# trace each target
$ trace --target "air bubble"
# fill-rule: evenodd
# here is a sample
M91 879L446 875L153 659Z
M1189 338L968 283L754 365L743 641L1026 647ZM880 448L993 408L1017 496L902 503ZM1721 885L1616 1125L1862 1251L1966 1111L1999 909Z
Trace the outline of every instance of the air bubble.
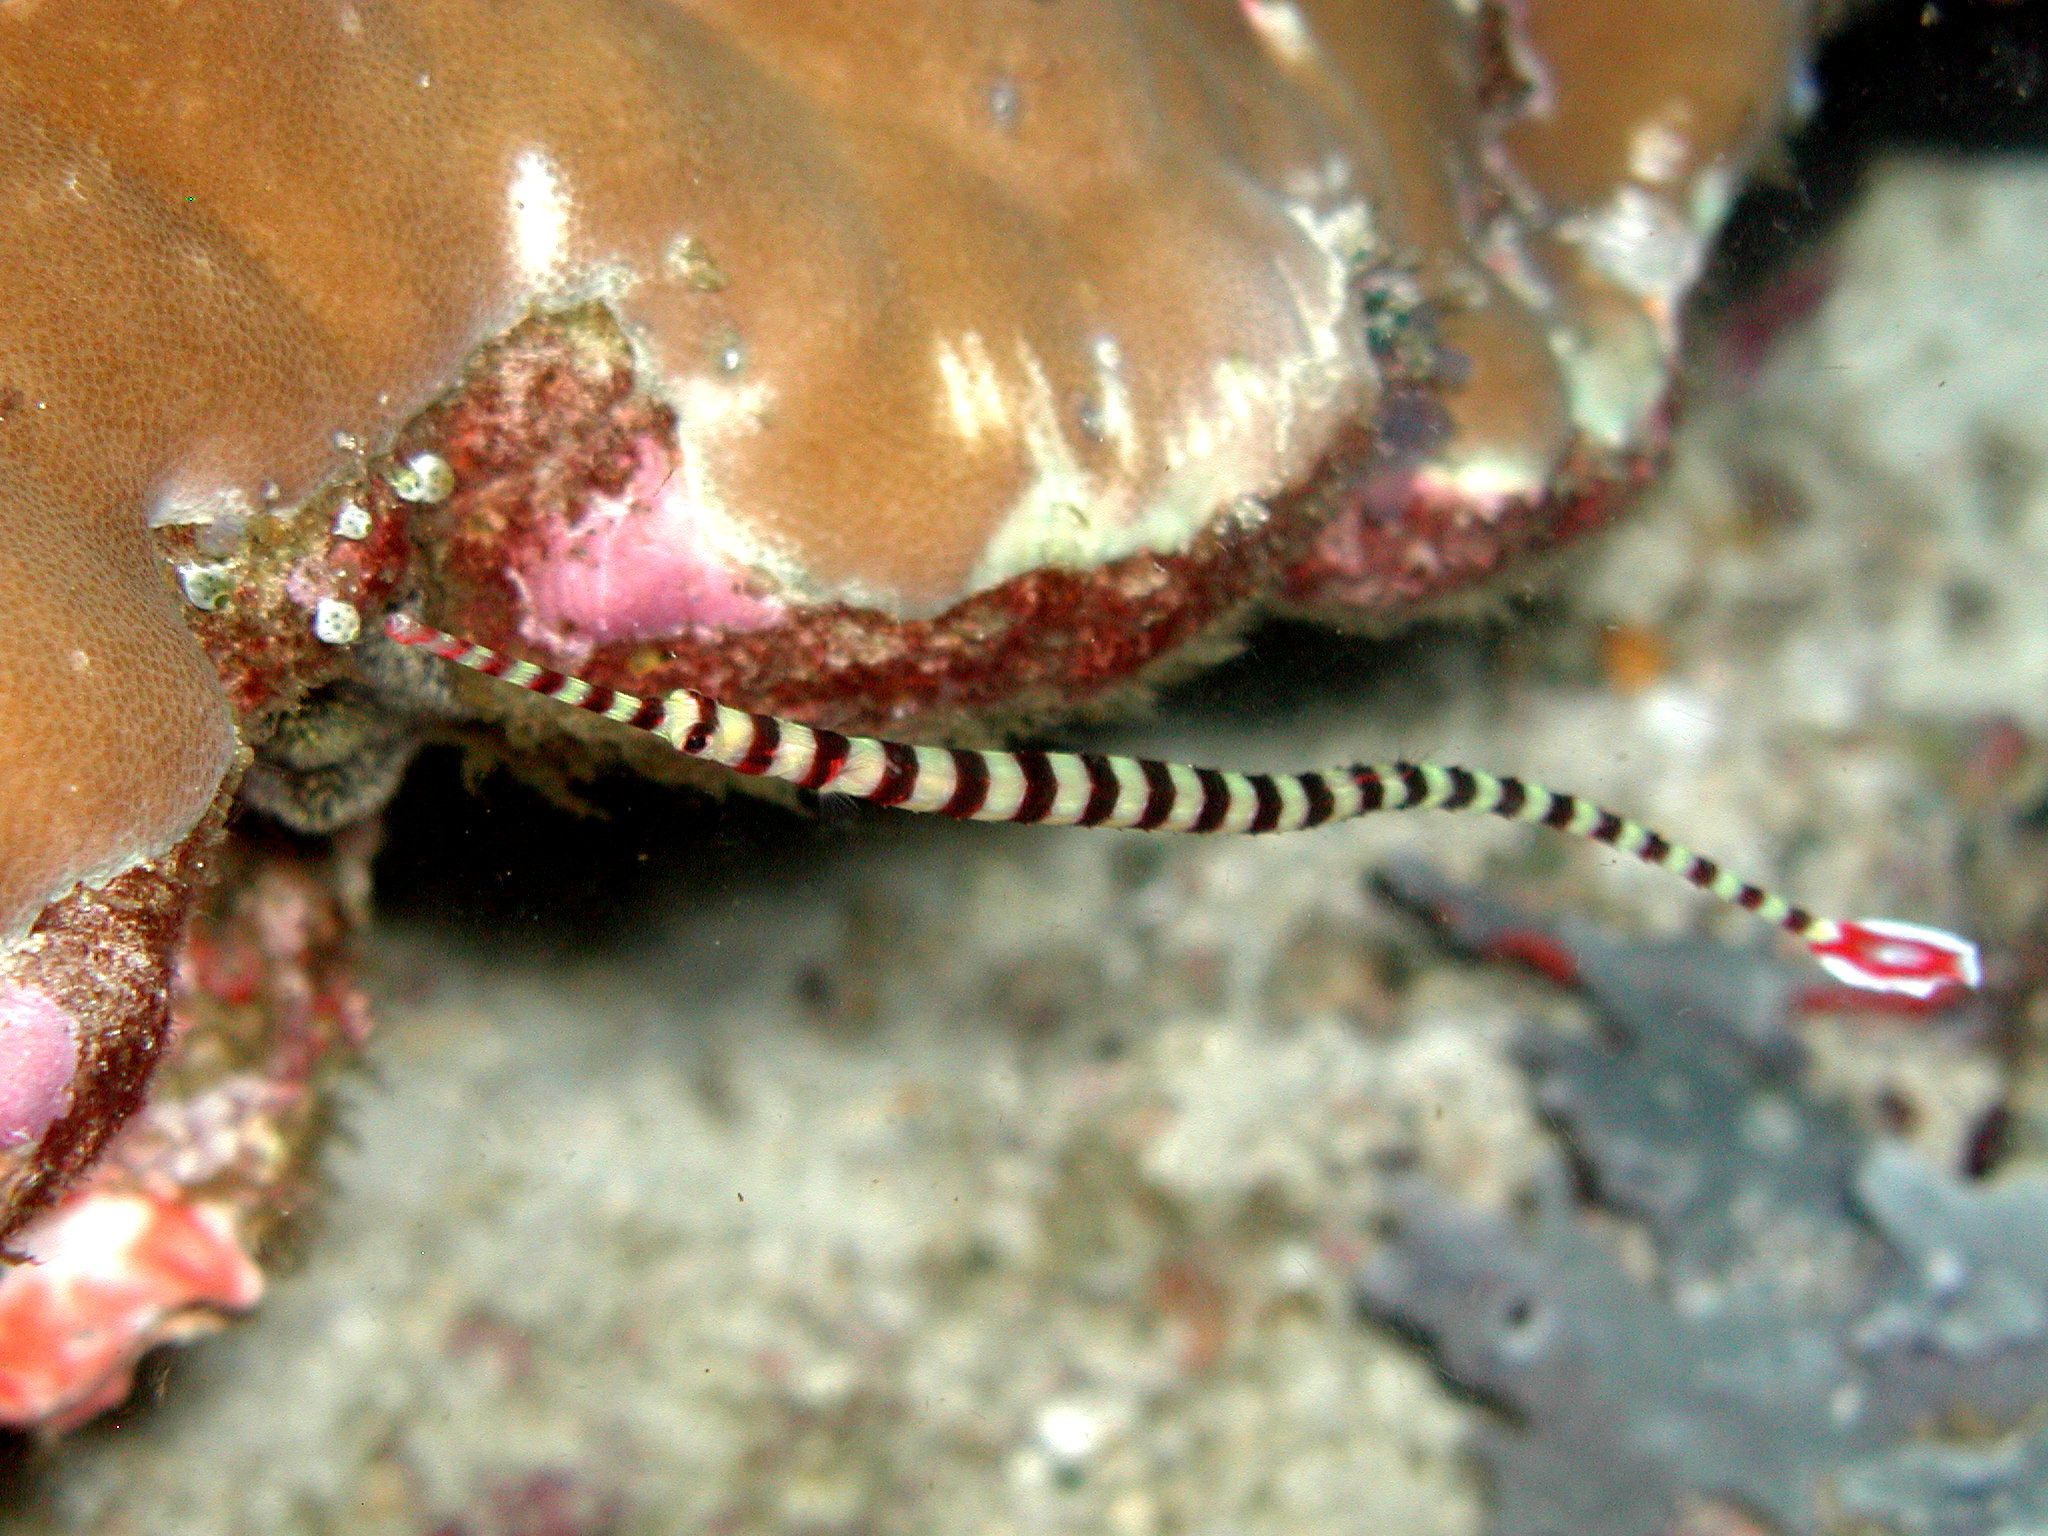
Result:
M223 564L195 563L178 566L177 573L182 593L189 604L203 612L216 612L224 606L235 590L237 579L233 567Z
M1021 116L1022 105L1020 88L1014 77L1002 75L989 85L986 100L990 115L998 127L1008 131L1015 128Z
M316 606L313 622L313 633L322 642L333 645L346 645L354 643L361 635L361 619L357 609L346 601L333 598L322 598Z
M223 517L213 522L195 527L193 543L195 552L211 561L220 561L234 554L243 543L247 532L247 525L242 519L235 517Z
M348 540L364 540L372 530L372 521L367 511L353 500L342 502L336 512L332 526L332 532L335 537Z
M445 500L455 490L455 476L450 466L436 454L418 453L390 469L386 478L392 490L400 499L417 504L432 504Z

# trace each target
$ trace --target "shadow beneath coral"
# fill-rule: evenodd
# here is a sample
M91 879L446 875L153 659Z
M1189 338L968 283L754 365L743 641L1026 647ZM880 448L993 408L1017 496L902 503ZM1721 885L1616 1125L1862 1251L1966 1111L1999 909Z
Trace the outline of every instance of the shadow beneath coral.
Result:
M576 788L582 807L567 806L504 771L491 772L480 784L467 783L458 751L437 747L422 754L385 816L385 842L375 864L376 898L381 916L440 936L487 943L493 950L534 957L618 951L672 916L678 902L709 905L738 894L815 878L838 858L847 841L849 819L834 809L815 816L741 792L722 797L652 783L616 772Z

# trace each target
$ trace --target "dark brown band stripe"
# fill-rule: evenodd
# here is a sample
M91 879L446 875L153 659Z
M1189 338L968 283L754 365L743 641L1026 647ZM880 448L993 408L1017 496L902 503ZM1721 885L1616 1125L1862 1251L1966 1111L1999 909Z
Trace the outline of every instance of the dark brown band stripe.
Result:
M1440 808L1449 811L1463 810L1473 805L1479 794L1479 781L1470 771L1458 766L1451 766L1444 769L1451 782L1451 793L1442 800Z
M1528 789L1518 778L1507 776L1500 779L1500 793L1492 813L1507 819L1516 819L1528 801Z
M989 770L985 754L973 750L953 749L952 754L956 779L953 795L939 813L958 819L971 819L983 808L990 785Z
M881 780L864 798L883 806L896 806L911 798L917 787L920 770L915 750L900 743L886 742L880 745L886 766Z
M712 730L716 720L716 707L709 699L696 698L697 717L684 736L681 747L684 752L693 755L701 754L709 744Z
M751 776L759 776L766 773L773 760L781 738L780 724L775 718L756 715L752 717L754 738L744 758L733 766L735 771Z
M1093 753L1080 754L1080 760L1089 780L1089 796L1078 819L1078 825L1089 827L1099 826L1114 815L1119 805L1121 785L1113 764L1108 757Z
M1194 770L1201 794L1200 809L1190 829L1198 833L1213 832L1223 824L1231 807L1230 787L1221 772L1212 768L1199 767Z
M819 729L814 732L815 752L811 767L798 782L801 788L817 791L832 780L843 768L851 749L851 739L835 731Z
M1247 829L1250 833L1264 833L1276 830L1279 825L1283 808L1283 800L1277 780L1267 775L1253 776L1252 785L1257 804L1252 820Z
M1330 821L1335 812L1335 797L1326 776L1320 773L1311 772L1298 775L1297 780L1303 791L1306 807L1302 822L1304 829L1319 827Z
M1147 787L1147 800L1134 825L1138 830L1154 830L1164 823L1173 810L1176 793L1170 769L1163 763L1150 760L1141 760L1141 773Z
M1038 824L1044 821L1056 798L1059 786L1051 761L1044 752L1031 751L1015 754L1017 765L1022 771L1025 787L1023 796L1009 820L1023 824Z

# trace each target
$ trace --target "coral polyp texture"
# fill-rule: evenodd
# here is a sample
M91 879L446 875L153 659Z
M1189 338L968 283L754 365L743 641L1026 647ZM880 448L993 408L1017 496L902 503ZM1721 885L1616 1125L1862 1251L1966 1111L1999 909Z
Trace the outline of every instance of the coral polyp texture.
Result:
M827 726L947 729L1089 706L1266 605L1340 618L1396 614L1604 519L1657 460L1680 306L1746 161L1773 128L1807 20L1798 4L1209 0L901 0L826 9L755 0L399 0L375 5L50 0L0 9L0 262L13 280L0 328L0 1055L18 1068L0 1102L0 1233L49 1203L135 1109L166 1040L179 938L218 869L236 796L308 833L373 817L425 731L482 719L543 760L583 750L555 727L378 640L377 623L398 599L463 635L650 695L687 685Z

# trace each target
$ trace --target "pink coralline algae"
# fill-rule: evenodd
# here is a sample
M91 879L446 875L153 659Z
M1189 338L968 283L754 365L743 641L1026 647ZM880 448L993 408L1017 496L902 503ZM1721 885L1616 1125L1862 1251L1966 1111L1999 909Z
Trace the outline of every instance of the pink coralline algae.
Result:
M935 732L1069 711L1130 689L1176 653L1275 608L1345 621L1470 585L1610 515L1659 456L1681 303L1748 159L1774 126L1806 19L1790 0L1240 0L985 0L812 7L767 0L397 0L384 4L46 0L0 7L0 254L13 282L0 325L0 1050L17 1064L0 1099L0 1232L50 1207L142 1104L211 888L267 867L227 831L237 800L319 835L372 818L423 736L506 724L531 753L586 753L543 715L418 666L376 636L398 600L462 634L641 693L685 684L822 725ZM313 1080L260 1052L241 1067L309 1099Z
M37 1225L21 1244L27 1261L0 1284L0 1424L62 1432L120 1403L129 1391L135 1366L144 1348L217 1328L221 1312L252 1308L262 1295L262 1274L238 1243L226 1212L215 1206L131 1195L84 1192Z
M718 552L679 479L679 467L652 441L637 442L633 472L616 496L592 495L573 524L557 520L544 527L535 548L507 564L507 576L517 588L527 614L522 633L533 643L557 654L572 655L598 644L663 638L683 634L708 637L770 628L786 611L780 603L749 594L746 574Z
M40 992L17 983L0 984L0 1145L15 1146L38 1140L64 1107L77 1061L76 1025L70 1016Z

